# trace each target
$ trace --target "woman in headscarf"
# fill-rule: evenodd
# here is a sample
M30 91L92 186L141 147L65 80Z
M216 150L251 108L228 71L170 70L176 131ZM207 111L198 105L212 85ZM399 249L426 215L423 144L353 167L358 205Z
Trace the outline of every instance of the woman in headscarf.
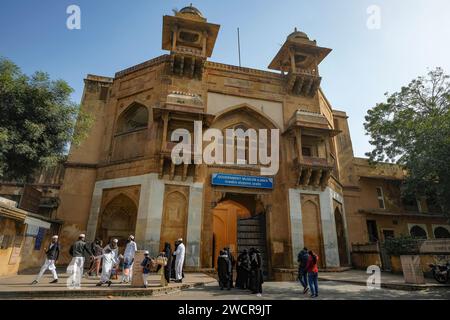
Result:
M225 286L229 291L231 288L231 284L232 266L231 261L228 255L228 253L223 250L221 250L217 261L218 271L219 285L221 290L223 290Z
M176 280L175 269L175 260L177 260L173 257L172 256L171 262L170 277L171 279ZM176 251L178 246L178 242L176 240L174 243L174 251Z
M250 268L250 263L249 259L248 250L244 249L240 255L238 256L237 263L237 272L236 287L242 289L248 289L249 276Z
M250 275L251 273L250 280L250 288L253 294L257 294L257 296L261 296L262 292L263 276L261 266L262 268L262 260L259 252L258 249L252 248L250 251L250 262L251 270Z
M166 242L165 245L164 250L165 256L167 259L167 264L164 268L164 273L167 283L170 283L171 274L172 264L172 254L171 247L170 243Z

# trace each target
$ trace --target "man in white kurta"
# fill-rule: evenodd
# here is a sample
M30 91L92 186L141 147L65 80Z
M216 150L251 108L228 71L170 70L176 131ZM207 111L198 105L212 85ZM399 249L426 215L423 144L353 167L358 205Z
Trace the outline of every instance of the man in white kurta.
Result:
M182 277L183 267L185 256L185 247L182 239L178 239L178 246L174 254L176 256L175 265L175 272L176 280L175 282L181 283L182 281Z
M92 260L94 256L90 248L85 241L85 234L80 234L78 240L71 247L69 252L73 258L67 268L67 273L70 275L67 280L67 284L68 288L73 289L81 289L81 279L83 272L84 267L85 255L88 254Z
M101 278L99 284L98 282L96 286L102 286L100 285L107 283L109 287L110 286L112 282L110 281L111 273L112 270L114 266L115 265L119 263L119 258L116 254L115 252L110 249L106 249L103 255L95 257L95 259L103 259L102 268Z
M122 283L127 283L131 282L132 274L132 269L134 261L136 250L137 252L137 246L133 235L130 235L125 249L124 256L124 268L122 278Z

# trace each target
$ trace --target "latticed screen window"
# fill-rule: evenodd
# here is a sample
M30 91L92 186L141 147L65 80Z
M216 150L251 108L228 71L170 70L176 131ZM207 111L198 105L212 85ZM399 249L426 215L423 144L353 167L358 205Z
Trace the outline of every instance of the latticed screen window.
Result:
M377 187L376 189L377 193L377 197L379 206L379 208L384 209L385 209L385 204L383 192L382 187Z
M305 156L311 157L312 155L312 148L310 147L302 147L302 155Z

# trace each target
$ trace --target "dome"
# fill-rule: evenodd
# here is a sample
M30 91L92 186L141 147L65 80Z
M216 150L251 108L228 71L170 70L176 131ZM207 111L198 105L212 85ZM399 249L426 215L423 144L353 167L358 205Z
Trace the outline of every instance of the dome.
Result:
M185 7L180 10L179 13L181 14L185 14L194 15L199 17L204 18L201 12L196 8L190 4L190 6Z
M287 39L290 40L299 40L297 39L305 40L309 40L309 38L306 33L299 31L295 27L295 31L288 36Z

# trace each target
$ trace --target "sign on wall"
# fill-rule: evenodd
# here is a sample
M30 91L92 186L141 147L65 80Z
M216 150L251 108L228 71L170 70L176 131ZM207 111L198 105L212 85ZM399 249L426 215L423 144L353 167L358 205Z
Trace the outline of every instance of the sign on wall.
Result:
M39 227L38 232L36 236L34 248L34 250L40 250L46 233L46 229L41 227Z
M212 182L211 180L212 185L221 186L230 186L248 188L273 189L273 178L269 177L257 176L249 176L230 174L217 173L213 173L212 176Z

